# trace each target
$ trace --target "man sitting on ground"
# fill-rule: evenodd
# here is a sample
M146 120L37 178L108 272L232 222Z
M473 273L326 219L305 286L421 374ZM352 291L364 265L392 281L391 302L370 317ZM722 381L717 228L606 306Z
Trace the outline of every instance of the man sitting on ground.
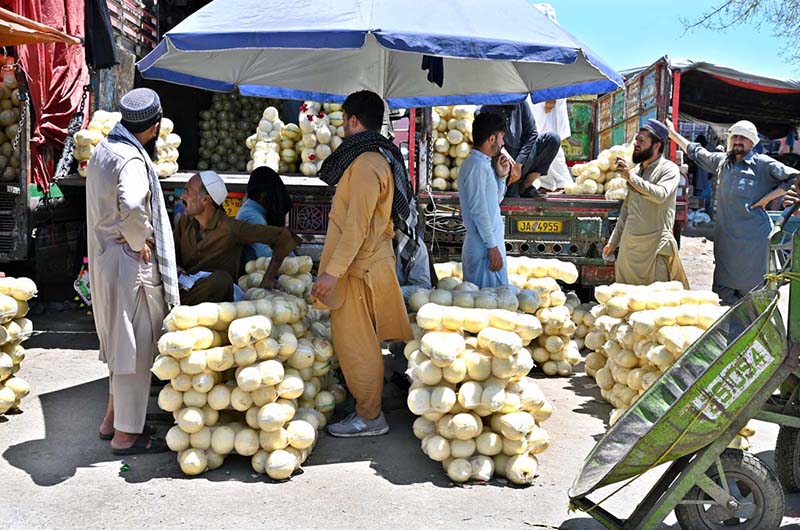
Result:
M227 192L226 185L215 171L204 171L191 177L181 198L185 207L174 233L177 263L180 271L181 303L185 305L194 305L204 302L217 302L234 301L234 283L239 274L243 246L254 243L270 244L273 250L273 257L263 279L261 286L267 288L273 284L278 270L285 257L295 249L300 240L286 228L252 224L228 217L222 208Z

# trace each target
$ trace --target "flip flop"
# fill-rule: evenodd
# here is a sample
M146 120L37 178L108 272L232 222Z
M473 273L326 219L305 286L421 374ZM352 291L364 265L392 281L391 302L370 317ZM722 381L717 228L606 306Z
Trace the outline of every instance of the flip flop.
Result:
M112 454L121 456L143 454L155 454L170 451L164 440L153 436L141 434L136 440L132 446L128 448L120 448L116 449L112 448Z
M533 186L531 186L520 192L520 197L525 198L530 198L532 199L541 197L543 195Z
M157 431L156 427L150 424L145 423L142 434L147 435L155 435ZM114 433L105 434L98 432L98 437L102 440L109 441L113 439Z

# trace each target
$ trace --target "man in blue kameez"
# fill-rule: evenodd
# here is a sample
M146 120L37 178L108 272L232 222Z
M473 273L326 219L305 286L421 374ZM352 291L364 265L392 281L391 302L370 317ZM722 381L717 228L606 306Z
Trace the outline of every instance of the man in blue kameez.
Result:
M473 149L459 170L458 186L462 217L466 231L464 239L462 255L463 279L477 285L481 288L508 285L508 280L504 236L504 224L499 205L506 191L506 178L509 185L521 177L517 171L512 172L511 160L500 154L504 143L503 137L507 126L505 118L498 114L487 112L478 115L473 124Z
M785 194L798 172L766 155L756 153L753 149L760 139L754 123L744 120L733 124L728 132L728 152L710 152L697 143L691 143L677 132L669 121L670 137L700 167L716 175L718 182L718 203L714 239L715 267L712 288L726 305L734 304L763 281L767 265L768 237L772 224L764 208L773 200Z

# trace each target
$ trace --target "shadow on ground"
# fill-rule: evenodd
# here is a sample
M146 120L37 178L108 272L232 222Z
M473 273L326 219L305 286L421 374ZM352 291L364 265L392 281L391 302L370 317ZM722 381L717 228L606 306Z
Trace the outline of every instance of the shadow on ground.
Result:
M590 398L572 410L577 413L582 414L601 419L608 429L610 414L612 409L611 405L605 402L601 396L600 389L593 378L585 373L582 362L580 365L575 367L575 373L569 379L569 383L565 388L573 392L578 396ZM602 433L594 436L595 442L602 438Z
M105 410L108 388L108 380L104 378L39 396L45 423L45 438L27 441L11 446L3 453L3 457L12 465L28 473L32 480L39 486L53 486L65 481L75 475L76 470L120 459L111 453L109 442L98 439L97 430ZM163 458L166 464L166 455L151 455L147 463L159 465L158 459Z
M45 313L39 316L35 316L36 330L34 335L24 343L26 348L90 350L99 348L99 344L95 329L93 317L86 309L82 309L53 313Z
M267 476L255 474L250 465L250 458L233 455L227 458L224 466L193 479L186 478L180 470L175 453L122 457L116 456L111 452L109 442L98 439L97 430L105 409L108 387L108 379L104 378L39 396L45 424L45 438L27 441L11 446L3 452L3 457L13 466L26 472L37 485L46 487L59 484L74 476L78 469L121 460L120 477L130 483L140 483L160 479L254 482L272 482ZM414 418L409 411L387 412L387 419L392 429L388 435L374 438L358 439L339 439L320 432L321 438L310 458L304 465L306 469L316 466L367 461L376 474L397 485L428 483L442 487L453 487L442 471L441 465L428 459L419 449L419 442L414 436L411 428ZM158 429L158 435L163 437L170 426L165 423L153 423ZM158 413L155 397L151 397L149 413Z

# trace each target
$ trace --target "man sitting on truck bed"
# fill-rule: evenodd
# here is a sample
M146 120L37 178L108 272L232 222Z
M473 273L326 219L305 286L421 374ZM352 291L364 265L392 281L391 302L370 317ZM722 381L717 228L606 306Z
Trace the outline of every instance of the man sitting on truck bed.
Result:
M511 161L506 157L500 155L504 140L505 118L499 114L484 112L477 116L473 124L474 148L461 167L458 177L458 190L463 221L466 231L463 244L462 263L464 280L476 284L481 288L508 285L507 265L505 256L504 223L499 206L506 189L505 178L511 173ZM494 168L492 160L498 156L498 168Z
M622 206L617 223L608 243L603 250L603 255L607 260L619 246L619 255L615 263L616 282L635 285L649 285L656 281L680 280L688 289L688 282L679 257L677 244L672 231L674 223L677 191L680 180L679 166L662 156L669 136L667 127L659 121L651 119L644 124L635 137L633 157L635 168L630 168L624 159L618 157L616 170L628 183L628 194Z
M227 195L226 185L215 171L203 171L191 177L181 198L185 205L185 209L174 232L177 264L179 268L180 298L183 305L194 305L204 302L234 301L234 283L239 274L243 247L248 244L263 243L272 246L273 257L261 283L262 288L270 288L284 259L299 244L299 238L290 232L287 228L252 224L228 217L221 207Z
M482 106L478 113L491 112L504 116L507 123L504 139L505 143L503 153L510 158L515 167L515 172L521 172L521 180L509 179L505 197L513 197L534 198L540 195L533 183L540 177L547 174L549 169L559 150L561 139L556 133L538 133L534 116L527 100L515 104L505 105L490 105Z

